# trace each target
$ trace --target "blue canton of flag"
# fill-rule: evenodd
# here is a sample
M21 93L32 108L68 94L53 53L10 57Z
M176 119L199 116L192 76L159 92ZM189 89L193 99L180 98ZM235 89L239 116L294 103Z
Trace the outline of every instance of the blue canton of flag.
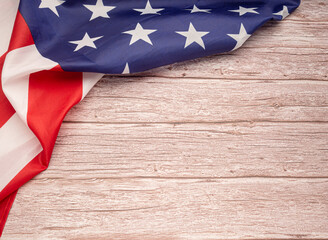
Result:
M249 38L254 31L270 19L281 20L288 16L299 4L300 0L178 0L84 0L80 1L72 0L22 0L20 10L31 31L38 51L45 57L59 63L62 68L67 71L83 71L116 74L138 72L173 63L237 49Z

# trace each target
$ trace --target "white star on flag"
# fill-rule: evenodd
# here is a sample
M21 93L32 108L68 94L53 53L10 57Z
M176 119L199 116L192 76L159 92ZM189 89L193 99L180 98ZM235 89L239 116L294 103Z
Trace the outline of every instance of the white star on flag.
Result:
M235 10L228 10L231 12L235 12L239 13L239 16L243 16L244 14L249 13L260 14L256 11L254 10L258 8L247 8L240 6L239 5L239 9Z
M148 0L145 8L143 9L134 9L134 10L142 13L140 15L152 14L156 14L160 15L161 14L157 12L159 12L165 9L163 8L152 8L152 7L149 0Z
M191 13L196 13L201 12L206 13L210 13L211 9L199 9L195 4L192 9L185 9L191 11Z
M125 67L122 73L123 74L130 74L130 70L129 65L130 64L126 63Z
M99 17L107 18L111 18L107 15L109 14L107 13L117 7L113 6L106 6L104 5L102 0L97 0L97 1L95 5L82 5L92 12L92 15L89 21L90 21Z
M88 47L95 48L95 49L97 48L95 44L93 43L97 40L102 38L104 36L102 36L91 38L90 37L87 32L81 40L73 41L69 41L69 43L75 44L77 45L74 51L74 52L80 50L82 48L87 46Z
M235 50L242 46L245 42L251 35L247 33L247 32L243 24L242 23L240 29L239 34L226 34L238 42L236 44L235 46L231 51Z
M56 8L64 3L66 1L60 0L41 0L41 2L39 6L39 8L48 8L59 17L59 15Z
M185 37L186 37L185 47L184 48L188 47L190 45L195 42L196 43L202 47L204 49L205 49L205 45L202 39L202 37L208 34L210 32L206 32L198 31L196 30L191 22L190 23L188 31L176 31L176 33L177 33Z
M150 44L151 45L153 45L148 35L149 35L152 33L157 31L158 30L150 29L144 29L139 22L136 26L137 27L133 30L122 32L125 34L130 34L132 37L129 45L131 45L140 40L142 40Z
M282 18L282 20L286 18L288 15L289 17L289 12L287 6L283 6L283 10L280 11L276 13L272 13L275 15L281 16Z

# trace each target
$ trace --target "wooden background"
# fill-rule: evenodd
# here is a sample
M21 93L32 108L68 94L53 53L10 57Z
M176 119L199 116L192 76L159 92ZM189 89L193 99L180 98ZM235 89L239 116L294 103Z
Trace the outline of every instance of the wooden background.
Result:
M328 239L328 25L328 4L326 0L304 0L300 8L282 23L271 22L258 32L238 51L168 66L134 76L122 77L107 77L100 81L81 104L75 107L67 116L60 132L49 169L28 183L19 191L3 235L3 240L61 239L80 240L101 239L140 239L144 240L185 239Z

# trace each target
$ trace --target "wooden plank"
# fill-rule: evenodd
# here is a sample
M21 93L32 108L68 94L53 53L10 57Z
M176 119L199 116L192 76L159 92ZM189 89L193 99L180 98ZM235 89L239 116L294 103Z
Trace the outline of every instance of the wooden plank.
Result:
M295 21L316 22L328 22L328 15L326 11L322 11L322 8L324 8L328 5L326 0L301 0L301 4L297 10L288 18L290 19L294 19Z
M245 47L234 52L227 54L216 55L175 64L159 68L139 74L141 76L160 77L181 78L185 77L190 78L205 78L239 80L309 80L328 81L327 69L328 65L328 57L327 50L323 49L321 53L312 52L312 49L307 49L308 53L300 54L295 54L300 51L298 47L281 49L275 47L263 50L259 48L256 49L256 37L254 37L254 42L249 41L245 43Z
M77 239L141 239L145 240L164 239L304 239L324 239L328 238L327 228L328 224L328 179L270 179L256 178L234 179L168 179L148 178L91 179L87 179L74 180L62 179L51 179L34 180L23 188L24 195L19 193L7 224L3 239L19 240L23 239Z
M324 22L328 21L328 16L327 12L321 11L320 11L323 7L327 6L327 2L324 0L302 0L300 5L298 9L290 16L294 17L297 21L309 21L314 22L314 21L318 22L322 21Z
M228 122L246 121L250 122L267 121L326 121L328 117L328 83L317 81L239 81L204 79L178 79L156 78L116 78L100 81L83 102L72 109L64 121L97 122L124 123L135 122Z
M133 177L167 177L172 178L189 177L193 178L214 177L245 177L249 176L286 177L328 177L328 123L241 123L211 124L83 124L65 123L61 130L53 154L51 166L47 171L47 176L41 175L35 178L60 178L69 179Z

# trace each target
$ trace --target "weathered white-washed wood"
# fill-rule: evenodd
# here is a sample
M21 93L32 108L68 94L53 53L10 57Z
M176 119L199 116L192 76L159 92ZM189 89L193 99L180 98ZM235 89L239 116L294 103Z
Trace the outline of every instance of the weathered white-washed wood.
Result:
M40 175L35 178L53 178L74 179L97 178L101 179L123 177L167 177L171 178L188 177L194 178L211 177L245 177L249 176L284 177L328 177L328 123L321 124L315 123L253 123L199 124L76 124L63 124L59 135L53 156L51 166L47 171L47 175Z
M254 48L249 47L252 42L245 43L245 48L240 49L232 53L212 56L170 65L142 73L141 76L166 77L180 78L178 77L208 78L238 80L242 79L253 80L315 80L324 81L328 80L327 70L328 66L328 57L327 50L323 49L320 54L310 51L313 49L307 49L307 53L296 55L300 48L278 48L272 47L272 49L266 48L263 50L259 48L255 48L256 42L252 45ZM256 40L255 35L253 40ZM289 39L284 40L289 42Z
M286 37L277 36L277 38L272 40L274 42L268 41L273 36L265 36L261 37L255 34L248 42L246 42L244 47L232 53L218 55L192 60L163 67L139 74L143 76L176 77L212 78L219 79L240 79L257 80L268 79L279 80L283 79L288 80L328 80L327 70L328 64L328 49L327 45L322 47L311 47L311 45L315 45L317 40L315 36L301 37L295 40L295 36L286 34ZM285 46L288 42L296 40L293 46ZM308 47L296 46L303 42L307 39L305 45ZM321 39L327 43L328 35ZM322 27L318 28L316 32L321 31ZM328 30L328 25L323 26Z
M266 121L328 121L328 84L320 81L245 81L241 80L237 81L210 79L177 79L155 78L117 78L106 79L97 84L83 102L72 109L65 121L122 123L131 122L193 122Z
M292 19L299 22L301 21L310 22L328 22L328 16L327 12L322 10L327 8L328 4L326 0L302 0L301 3L300 7L289 17L289 20Z
M142 240L165 239L284 239L314 238L323 239L328 238L327 228L328 222L328 179L271 179L255 178L233 179L182 179L134 178L69 180L65 179L41 179L32 181L33 191L29 191L29 185L23 190L24 194L19 194L5 231L4 239L16 240L27 239L41 240L48 239L54 240L61 239L83 240L96 239L138 239Z

